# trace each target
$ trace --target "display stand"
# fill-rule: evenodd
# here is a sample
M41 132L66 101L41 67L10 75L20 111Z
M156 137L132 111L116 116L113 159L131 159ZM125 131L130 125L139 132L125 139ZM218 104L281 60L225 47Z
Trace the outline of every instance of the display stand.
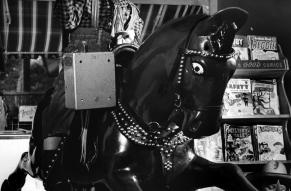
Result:
M279 100L280 115L254 115L240 116L228 117L222 116L222 123L229 123L239 125L249 125L260 124L275 125L279 125L283 126L283 134L285 149L287 160L281 161L286 165L288 169L291 167L291 144L288 132L287 125L289 118L290 120L291 114L290 105L285 91L284 82L284 77L287 71L289 70L288 61L283 55L281 50L279 46L279 60L250 60L238 61L237 68L232 78L236 78L263 79L276 79L277 83L277 89ZM231 162L239 165L244 171L256 171L260 170L263 165L267 163L267 161L239 161L237 162Z

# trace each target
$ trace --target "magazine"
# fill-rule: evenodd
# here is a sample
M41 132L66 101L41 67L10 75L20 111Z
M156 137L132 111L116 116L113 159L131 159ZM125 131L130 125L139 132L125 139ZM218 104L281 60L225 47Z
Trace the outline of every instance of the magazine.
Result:
M252 35L248 35L247 38L250 51L251 59L254 60L279 60L279 55L277 46L277 38L273 36L264 36Z
M194 145L195 153L201 157L213 162L222 162L223 160L222 146L221 131L219 130L218 132L210 136L205 137L200 139L194 139Z
M286 160L286 157L284 149L283 128L282 126L278 125L256 125L255 128L255 134L257 139L257 143L259 158L259 160L263 161L270 160Z
M249 60L249 56L248 45L247 37L243 35L235 35L235 36L232 47L234 49L235 53L235 58L238 60Z
M239 116L252 115L253 115L253 108L251 90L251 80L249 79L236 79L234 78L229 80L228 84L223 97L223 104L222 113L223 117Z
M32 122L34 118L37 107L37 106L22 105L20 106L19 107L19 113L18 118L19 122Z
M275 79L273 80L267 80L263 81L255 80L252 81L252 96L253 110L255 115L278 115L280 114L279 107L279 100L277 92L277 83Z
M246 126L236 125L224 124L224 146L225 160L228 161L254 161L256 157L255 156L253 142L253 137L252 126Z

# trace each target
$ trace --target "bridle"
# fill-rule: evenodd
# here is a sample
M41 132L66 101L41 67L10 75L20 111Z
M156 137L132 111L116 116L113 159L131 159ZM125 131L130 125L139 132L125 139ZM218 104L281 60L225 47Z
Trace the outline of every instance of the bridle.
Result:
M190 39L194 30L194 29L200 21L204 20L206 18L205 16L199 19L198 19L192 28L186 39L186 42L185 47L179 50L179 56L177 60L178 63L175 64L171 72L170 73L169 80L170 84L175 79L176 79L175 86L175 91L174 93L175 97L173 102L174 108L174 109L179 110L183 110L181 106L183 105L183 99L182 95L183 95L182 91L184 75L185 71L186 63L186 58L199 56L200 57L209 58L226 61L226 60L235 56L235 52L232 48L230 53L224 54L217 54L205 51L189 49ZM216 105L197 106L193 109L196 111L220 110L222 109L223 103Z
M174 95L175 93L175 98L173 104L175 109L181 109L182 103L182 96L183 78L185 71L186 63L185 61L187 57L193 57L197 56L211 58L225 60L234 57L235 54L233 50L230 54L219 54L221 55L205 52L207 51L192 50L185 48L180 51L180 55L179 64L177 64L178 68L176 70L172 70L177 77L176 76L175 89ZM221 104L217 105L195 106L194 110L198 111L217 110L221 110L222 106L222 102ZM170 78L174 75L171 72Z

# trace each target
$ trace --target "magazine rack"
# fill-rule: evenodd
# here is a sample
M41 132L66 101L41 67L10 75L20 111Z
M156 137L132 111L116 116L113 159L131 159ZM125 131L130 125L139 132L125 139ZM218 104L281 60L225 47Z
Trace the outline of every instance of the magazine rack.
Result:
M287 71L289 70L288 61L284 56L280 47L279 48L279 60L248 60L238 61L237 68L234 74L233 78L238 78L263 79L276 79L277 83L277 90L279 99L279 103L280 115L254 115L240 116L228 117L222 116L222 123L229 123L237 125L253 125L258 124L277 125L281 125L283 128L283 134L286 156L287 160L282 161L289 169L291 166L291 144L288 131L287 124L291 116L290 105L285 91L284 82L284 77ZM260 169L267 161L240 161L238 162L232 162L241 166L244 171L255 171Z

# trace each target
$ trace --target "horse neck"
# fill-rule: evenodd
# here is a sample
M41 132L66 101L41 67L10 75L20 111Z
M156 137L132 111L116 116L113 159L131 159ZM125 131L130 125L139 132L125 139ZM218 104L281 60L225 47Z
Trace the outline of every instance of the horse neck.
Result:
M171 71L175 68L175 64L179 64L179 52L181 48L185 48L186 41L197 22L202 18L195 16L189 16L172 22L161 28L149 37L142 45L136 53L132 61L131 65L127 68L126 81L121 97L123 103L127 104L139 117L143 119L145 123L156 122L164 124L173 110L173 104L175 96L175 79L169 79Z
M172 109L173 103L174 90L170 84L169 78L170 69L176 59L176 58L171 55L177 55L177 51L173 50L165 52L169 47L162 48L153 50L149 56L145 59L137 66L132 67L128 77L129 81L123 93L122 98L122 102L126 104L140 117L147 123L153 121L165 121Z
M138 65L135 65L129 69L127 78L128 83L125 88L121 96L122 103L127 104L134 112L138 116L143 119L145 123L149 123L154 121L162 124L167 121L167 119L173 109L173 102L175 94L173 83L173 81L169 79L169 75L173 66L174 66L178 54L179 44L177 44L175 49L171 46L163 47L150 51L149 56L140 61ZM183 39L179 39L181 40L180 44L182 45Z

